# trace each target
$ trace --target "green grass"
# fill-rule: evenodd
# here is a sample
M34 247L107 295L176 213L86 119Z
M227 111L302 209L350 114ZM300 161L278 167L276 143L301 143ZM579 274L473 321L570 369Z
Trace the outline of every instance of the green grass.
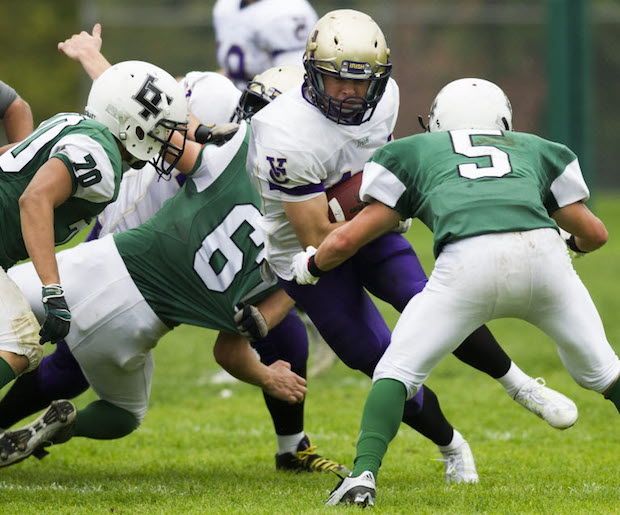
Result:
M225 388L210 385L207 380L217 369L211 356L213 333L184 326L170 333L155 351L157 364L150 411L141 429L120 441L100 442L77 439L53 449L50 456L41 462L32 459L0 471L0 513L284 513L351 512L352 508L326 509L322 503L336 482L331 475L275 473L273 459L275 440L259 389L240 384L227 387L231 396L222 395ZM511 401L498 384L448 356L433 373L429 382L439 395L446 415L471 443L481 480L479 485L445 487L435 446L404 426L389 449L378 483L378 513L617 513L620 508L619 470L620 444L617 413L612 404L574 384L561 365L553 344L539 331L523 322L510 320L492 323L495 334L518 364L533 376L544 376L550 385L572 397L581 409L578 425L564 432L555 431ZM369 380L339 364L325 375L311 381L306 406L306 429L325 454L351 464L362 407L369 388ZM620 261L620 197L599 197L597 211L610 228L611 238L605 249L574 263L602 313L610 342L620 342L620 297L617 292ZM410 233L426 264L430 266L430 236L418 223ZM94 398L91 392L76 401L81 407ZM382 306L392 325L396 319L395 312Z

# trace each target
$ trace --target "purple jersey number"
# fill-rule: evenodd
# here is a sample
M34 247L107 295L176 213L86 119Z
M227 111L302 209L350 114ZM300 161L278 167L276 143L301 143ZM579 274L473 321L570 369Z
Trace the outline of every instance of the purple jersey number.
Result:
M242 48L237 45L232 45L227 52L225 59L225 68L230 79L240 81L246 80L245 67L245 57Z

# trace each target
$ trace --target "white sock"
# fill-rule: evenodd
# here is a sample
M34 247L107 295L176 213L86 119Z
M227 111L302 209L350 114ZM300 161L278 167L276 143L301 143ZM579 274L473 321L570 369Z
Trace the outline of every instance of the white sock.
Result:
M465 442L465 440L461 434L455 428L453 431L453 438L449 444L445 446L438 446L439 450L443 453L455 450Z
M514 398L523 385L532 378L526 374L512 361L511 365L507 373L503 376L497 379L498 381L504 388L510 397Z
M290 435L276 435L277 439L278 449L277 454L292 453L296 453L298 445L305 435L304 431L296 434Z

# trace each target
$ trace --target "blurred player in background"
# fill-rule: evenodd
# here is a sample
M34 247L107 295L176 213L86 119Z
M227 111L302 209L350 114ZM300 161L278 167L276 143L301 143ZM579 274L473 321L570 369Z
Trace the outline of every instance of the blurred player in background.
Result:
M4 130L8 143L11 144L20 141L30 134L33 130L33 116L29 105L25 100L21 98L13 88L0 80L0 119L2 119Z
M0 158L0 204L2 223L0 239L0 286L2 300L0 342L0 388L23 372L35 369L41 358L42 348L39 343L59 341L69 331L71 317L60 282L54 247L69 240L117 197L124 164L150 161L162 173L166 173L169 165L163 161L164 156L175 155L183 149L173 146L167 138L174 127L184 131L187 120L187 109L182 90L169 74L149 63L140 63L133 75L120 74L113 96L94 83L89 95L89 110L86 115L62 113L45 121L30 136L7 150ZM4 271L17 262L30 257L43 287L41 293L45 314L41 330L23 296ZM103 102L123 120L122 130L118 118L105 124L92 120L93 113Z
M398 112L399 90L391 75L389 50L381 30L369 16L354 10L336 10L322 17L311 31L304 58L306 81L303 89L290 90L251 119L253 136L247 166L257 177L265 211L263 225L267 235L267 259L284 289L308 314L330 346L347 365L370 376L390 341L390 330L364 288L401 311L426 284L426 276L411 246L401 234L390 232L366 246L353 258L325 276L316 287L301 286L294 282L290 264L294 255L307 246L316 246L340 224L330 222L325 190L351 175L360 172L372 153L391 138ZM499 380L511 397L555 427L564 428L573 424L578 414L573 402L522 372L501 349L487 328L483 326L474 331L454 353L459 359ZM446 464L446 480L456 482L476 482L478 478L469 445L443 416L436 395L424 385L405 405L402 420L438 445Z
M368 242L391 228L401 218L418 217L434 232L435 267L426 287L408 303L397 324L390 344L374 371L372 388L363 413L354 472L333 491L328 503L375 504L375 479L390 441L396 436L405 400L414 396L439 360L454 349L476 327L496 318L515 317L529 322L556 340L561 360L579 385L603 394L620 410L620 360L608 343L601 320L588 293L573 268L566 246L558 231L558 225L572 234L566 243L575 252L584 253L599 249L609 237L604 224L585 207L589 194L576 155L564 146L527 133L512 132L512 112L509 100L497 85L481 79L461 79L448 84L437 94L430 111L428 133L400 139L378 150L364 169L361 198L372 203L355 218L329 235L317 249L310 249L295 256L293 267L298 284L314 284L323 272L335 268Z
M314 10L306 0L217 0L214 6L212 15L217 47L217 61L223 73L232 80L240 90L256 75L272 67L291 64L296 65L300 64L309 30L316 22L317 16Z

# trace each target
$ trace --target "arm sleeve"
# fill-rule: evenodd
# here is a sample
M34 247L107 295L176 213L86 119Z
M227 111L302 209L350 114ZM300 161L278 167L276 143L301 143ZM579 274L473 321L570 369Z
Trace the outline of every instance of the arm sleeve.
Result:
M106 203L116 198L120 175L120 162L114 159L115 165L102 144L91 137L84 134L68 134L57 141L50 153L50 158L55 157L61 159L70 171L73 184L73 197L80 198L95 203Z
M0 118L4 118L6 112L9 107L18 97L18 96L15 90L4 82L0 81Z
M551 213L558 209L573 203L588 200L591 195L583 177L579 162L575 154L566 147L558 144L551 158L548 159L547 164L551 178L549 190L544 202L546 208Z

